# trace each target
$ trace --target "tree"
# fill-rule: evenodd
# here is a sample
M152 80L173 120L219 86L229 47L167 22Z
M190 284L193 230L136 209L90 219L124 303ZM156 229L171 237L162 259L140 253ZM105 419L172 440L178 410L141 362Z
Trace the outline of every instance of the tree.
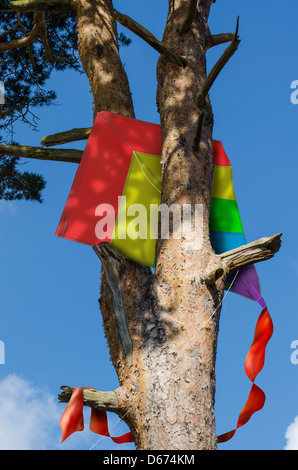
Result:
M11 127L13 113L21 113L17 116L24 119L32 106L49 104L55 95L39 91L53 67L80 67L75 54L77 43L80 62L88 78L94 101L93 117L102 109L135 118L128 79L120 59L116 23L120 23L141 37L160 53L157 69L157 100L163 139L162 157L162 204L201 203L205 215L202 226L204 243L200 249L190 254L184 239L158 239L156 249L156 267L154 273L147 267L125 259L105 244L96 251L102 262L101 297L100 307L111 357L119 378L120 387L111 393L84 392L85 404L117 412L131 428L138 449L215 449L217 445L214 417L215 363L219 318L226 276L240 267L271 258L280 247L280 234L256 242L221 256L215 254L209 241L209 218L210 192L213 170L212 137L213 115L208 93L215 79L239 47L238 22L233 33L211 35L208 26L208 17L213 0L185 0L171 1L162 41L157 40L152 34L132 19L116 11L110 0L52 0L47 2L35 0L17 0L3 5L2 15L6 29L1 37L0 50L6 61L17 62L34 71L37 90L30 97L30 87L22 92L31 99L16 105L14 99L3 107L2 116ZM1 156L16 158L21 157L80 162L81 151L51 149L52 145L86 139L91 129L75 129L43 138L41 148L16 145L11 141L0 147ZM206 71L206 52L209 48L227 42L227 49L208 75ZM60 396L60 400L69 400L73 388L66 388ZM70 33L75 25L78 39ZM122 318L123 330L117 318ZM29 188L37 188L35 181ZM9 160L12 165L18 162Z

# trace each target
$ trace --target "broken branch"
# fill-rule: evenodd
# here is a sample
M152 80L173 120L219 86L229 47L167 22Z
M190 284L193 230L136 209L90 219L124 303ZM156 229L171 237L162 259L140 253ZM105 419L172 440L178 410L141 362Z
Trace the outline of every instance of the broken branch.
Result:
M87 140L91 132L91 128L75 128L70 130L50 135L42 137L41 142L42 145L48 147L57 145L61 145L67 143L75 141L83 140Z
M22 145L23 146L13 145L0 145L0 155L19 157L29 158L43 160L57 161L64 162L79 163L83 154L83 151L74 149L45 149L41 147L34 147Z
M272 236L262 238L250 243L223 253L219 255L222 262L222 268L218 268L207 275L204 279L205 283L209 286L214 285L217 279L218 279L223 275L228 275L229 273L265 260L271 259L280 248L281 244L281 232Z
M197 8L197 0L190 0L190 3L188 11L184 21L180 26L177 31L181 34L185 34L190 28L193 22Z
M279 233L269 237L265 237L248 244L241 246L237 248L221 254L220 256L222 260L224 266L225 272L230 273L230 272L239 270L241 268L263 261L267 260L273 257L280 248L281 244L281 233Z
M165 57L171 62L179 66L184 67L186 66L186 62L184 58L180 56L173 51L165 44L157 39L154 35L141 25L128 16L120 13L114 9L114 16L117 21L122 25L141 38L146 42L153 48Z
M93 389L83 389L83 397L84 405L100 410L104 410L108 411L115 412L119 411L118 399L117 395L115 391L110 391L104 392ZM65 386L61 386L62 392L58 395L58 399L60 403L68 403L74 390L74 387Z
M125 312L120 287L121 273L126 262L124 258L106 242L99 243L99 249L96 245L92 247L94 251L101 261L106 277L107 281L112 293L112 299L119 335L125 356L127 361L131 364L132 360L133 347L127 324Z
M222 34L212 35L211 35L207 45L207 49L214 47L221 44L227 43L232 41L234 37L234 33L220 33Z
M219 74L224 67L237 50L240 43L240 40L238 36L239 20L239 16L237 20L236 31L234 35L233 34L233 39L231 43L224 52L220 58L216 63L204 81L200 88L200 89L195 98L195 103L197 107L201 107L204 103L207 95L211 87Z

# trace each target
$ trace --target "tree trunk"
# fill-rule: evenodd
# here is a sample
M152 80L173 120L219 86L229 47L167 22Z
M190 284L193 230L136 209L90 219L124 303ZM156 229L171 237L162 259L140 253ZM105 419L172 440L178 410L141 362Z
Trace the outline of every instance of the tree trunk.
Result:
M212 250L209 239L209 214L210 192L213 169L212 136L213 117L208 97L200 110L193 102L200 85L206 77L206 44L210 38L207 22L212 0L199 0L195 17L191 27L186 33L181 34L177 31L188 13L189 0L170 1L168 17L162 41L187 62L185 67L177 65L163 57L159 59L157 71L158 85L157 95L163 139L162 158L162 203L169 205L175 204L182 209L183 204L199 205L204 209L201 224L202 243L197 247L191 247L183 237L176 239L173 231L168 239L158 239L155 274L146 267L120 257L114 260L118 269L118 294L121 298L133 351L132 362L128 360L124 353L113 306L113 287L106 274L102 272L100 304L104 327L113 363L118 374L120 386L117 393L122 415L132 430L137 449L217 449L214 417L215 361L220 306L224 285L224 278L219 279L211 288L203 281L207 273L221 267L221 260ZM77 12L80 56L94 97L94 113L105 110L134 117L128 82L119 57L115 22L112 16L112 2L108 0L73 0ZM205 117L198 150L193 150L198 118L202 110Z
M71 4L76 12L80 58L89 81L94 102L94 117L97 112L104 110L121 114L130 117L134 117L133 105L127 77L123 67L119 56L118 43L116 24L112 16L113 6L111 0L71 0Z
M174 239L172 233L168 240L158 240L156 268L152 287L156 300L155 327L148 336L142 356L142 368L140 372L146 392L140 399L143 417L140 448L159 449L216 449L216 437L214 419L215 361L219 311L208 321L218 306L223 292L223 285L218 285L210 290L201 281L210 268L220 265L209 243L209 214L210 192L213 170L212 135L212 112L209 102L204 106L205 122L202 132L199 152L193 152L193 147L200 110L194 105L194 98L201 82L206 78L205 53L205 43L208 32L207 21L211 1L198 1L198 12L191 28L184 36L176 33L188 13L189 1L181 0L171 2L163 40L172 50L187 60L187 67L173 65L161 57L157 68L158 86L157 93L163 139L162 159L163 189L161 202L168 205L199 204L203 208L202 235L202 245L196 249L189 249L186 239Z

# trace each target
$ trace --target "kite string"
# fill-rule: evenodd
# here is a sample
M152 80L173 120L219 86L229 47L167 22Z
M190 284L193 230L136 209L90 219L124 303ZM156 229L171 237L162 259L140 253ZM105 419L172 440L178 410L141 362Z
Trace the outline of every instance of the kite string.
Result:
M133 153L134 151L134 150L131 146L118 131L112 123L109 118L106 117L106 120L103 119L105 123L106 121L110 126L120 138L130 149Z
M201 331L204 327L211 319L216 313L221 306L228 293L229 293L238 275L239 271L240 270L238 270L235 275L226 292L221 301L217 307L212 313L209 317L200 328L199 331ZM125 414L120 418L111 426L110 431L112 431L125 417L133 408L133 406L129 407ZM101 436L88 450L90 450L94 449L97 445L99 443L103 440L104 437L108 437L108 436L107 432L106 434ZM197 332L194 332L191 338L192 339L193 337ZM146 392L142 392L139 396L140 397ZM182 353L184 350L186 349L182 349Z
M138 157L136 152L133 152L133 153L137 160L143 174L149 183L161 194L161 192L150 180L145 173L143 169L140 161Z
M150 181L150 180L144 172L144 171L141 164L139 159L136 153L127 140L123 138L123 137L118 131L116 127L111 123L110 119L108 119L104 122L108 122L108 123L112 128L115 132L121 139L130 149L136 158L143 174L149 183L160 193L162 192Z
M238 270L235 275L226 292L221 301L217 307L210 316L200 329L199 331L201 331L204 327L211 319L215 314L219 308L222 304L225 298L231 289L239 273L239 270Z

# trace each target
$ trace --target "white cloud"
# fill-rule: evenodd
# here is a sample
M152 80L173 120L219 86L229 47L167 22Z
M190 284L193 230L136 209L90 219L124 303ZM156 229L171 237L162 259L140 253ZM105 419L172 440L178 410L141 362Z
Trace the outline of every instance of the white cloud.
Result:
M294 420L288 427L285 434L285 437L287 441L286 445L283 450L298 450L298 416L296 416Z
M16 374L11 374L0 380L0 450L69 450L73 449L116 450L123 450L135 448L133 444L117 445L111 439L92 433L89 428L90 408L84 409L85 427L84 432L76 432L61 444L61 436L60 419L65 407L57 402L57 396L52 395L44 389L38 387ZM121 422L118 416L109 413L109 427L112 435L119 435L128 432L127 426Z
M16 206L13 201L5 200L0 200L0 214L4 214L15 215L17 214L17 210Z
M34 387L32 384L16 375L9 375L0 381L0 450L44 450L58 448L61 438L61 434L59 424L61 414L61 410L56 402L57 398L51 395L47 391Z

